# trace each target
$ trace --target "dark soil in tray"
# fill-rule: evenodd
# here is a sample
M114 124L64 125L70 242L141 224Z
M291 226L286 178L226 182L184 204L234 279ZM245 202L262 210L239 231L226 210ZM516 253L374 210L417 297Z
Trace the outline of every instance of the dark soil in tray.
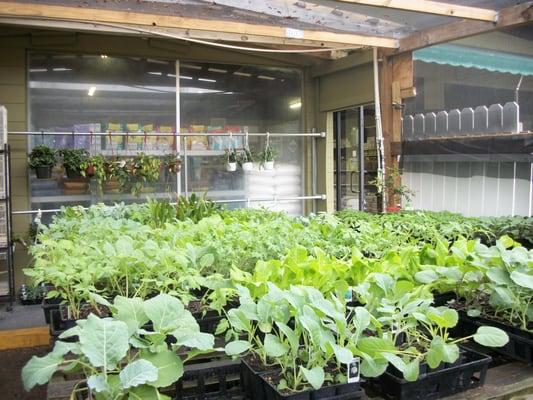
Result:
M110 316L110 310L105 306L101 305L97 305L97 308L90 304L86 304L81 307L79 314L79 319L86 319L91 313L102 318ZM65 306L60 306L61 314L61 319L64 321L71 319L68 315L68 308Z
M24 390L21 378L21 370L28 360L34 355L39 356L43 356L51 350L48 346L34 348L5 350L0 352L0 398L3 400L45 400L47 396L46 391L46 385L36 387L29 393Z

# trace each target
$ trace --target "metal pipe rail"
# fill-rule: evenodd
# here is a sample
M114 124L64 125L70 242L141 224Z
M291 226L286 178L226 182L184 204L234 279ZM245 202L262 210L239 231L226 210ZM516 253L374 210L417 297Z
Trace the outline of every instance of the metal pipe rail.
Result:
M217 203L242 203L265 202L282 202L304 200L325 200L326 198L325 193L320 195L301 196L287 197L252 197L240 199L215 200L211 200L212 202ZM61 211L63 209L47 209L43 210L27 210L13 211L12 214L15 215L29 215L43 213L41 214L50 213L56 213ZM176 205L178 202L171 202L170 205ZM78 207L85 210L89 207Z
M226 132L222 133L202 132L194 133L188 132L180 133L176 132L170 133L146 132L136 132L132 133L128 132L61 132L27 131L13 131L8 133L9 135L32 136L54 136L58 135L67 136L86 136L107 137L111 136L136 137L183 137L206 136L213 136L217 137L224 136L255 136L264 137L268 136L273 137L313 137L326 138L326 132L289 133L272 133L268 132L262 133L250 133L242 132L236 133Z

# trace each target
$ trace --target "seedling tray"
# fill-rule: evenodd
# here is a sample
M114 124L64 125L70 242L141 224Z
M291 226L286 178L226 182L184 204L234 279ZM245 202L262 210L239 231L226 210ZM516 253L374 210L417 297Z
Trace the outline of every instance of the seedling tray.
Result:
M283 394L278 391L268 379L270 374L259 375L264 383L265 393L265 400L355 400L365 398L365 393L361 388L359 383L349 383L326 386L316 390L310 390L288 394Z
M54 298L50 299L43 299L42 303L42 307L45 319L46 324L50 324L51 322L50 311L53 310L58 310L60 304L62 300L61 298ZM59 317L59 314L56 315Z
M233 399L238 400L247 398L242 389L240 378L241 366L241 361L223 360L209 362L189 365L185 367L184 375L175 383L176 395L173 400L227 399Z
M490 348L490 350L509 357L516 360L524 362L533 366L533 333L500 323L483 318L479 318L469 317L465 311L459 311L459 323L452 333L457 337L473 335L480 326L493 326L501 329L505 331L509 337L509 341L505 346L497 348Z
M431 400L440 398L482 386L485 382L488 365L491 361L491 357L462 347L461 358L461 362L444 368L421 374L416 382L409 382L388 371L376 379L372 380L374 388L379 391L388 398L398 400Z

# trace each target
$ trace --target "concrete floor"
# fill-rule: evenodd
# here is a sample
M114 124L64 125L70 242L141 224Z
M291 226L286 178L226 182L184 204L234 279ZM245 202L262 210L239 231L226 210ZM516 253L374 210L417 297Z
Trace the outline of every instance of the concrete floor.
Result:
M0 304L0 330L8 330L26 328L46 326L42 309L40 304L24 306L19 304L15 304L12 311L6 311L7 304Z

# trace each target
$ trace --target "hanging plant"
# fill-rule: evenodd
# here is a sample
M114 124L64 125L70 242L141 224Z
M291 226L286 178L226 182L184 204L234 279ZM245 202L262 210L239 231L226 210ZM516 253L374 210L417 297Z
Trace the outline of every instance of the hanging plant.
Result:
M275 159L277 156L277 151L267 142L265 149L261 152L260 157L261 162L265 170L273 170L274 168L274 163Z
M239 163L244 171L249 171L253 170L253 166L254 158L253 154L249 148L245 147L239 155L239 160L238 158Z
M238 157L237 151L233 148L229 149L225 149L225 154L224 156L226 164L226 169L228 172L232 172L236 171L237 167Z
M82 171L87 163L89 159L89 153L84 149L71 149L65 148L59 150L59 154L62 158L62 162L64 169L65 167L66 174L69 179L74 179L82 177Z
M158 181L160 172L161 160L157 157L147 155L141 152L134 158L129 161L126 166L126 169L129 174L130 180L130 190L133 195L138 196L142 192L154 191L153 185Z

